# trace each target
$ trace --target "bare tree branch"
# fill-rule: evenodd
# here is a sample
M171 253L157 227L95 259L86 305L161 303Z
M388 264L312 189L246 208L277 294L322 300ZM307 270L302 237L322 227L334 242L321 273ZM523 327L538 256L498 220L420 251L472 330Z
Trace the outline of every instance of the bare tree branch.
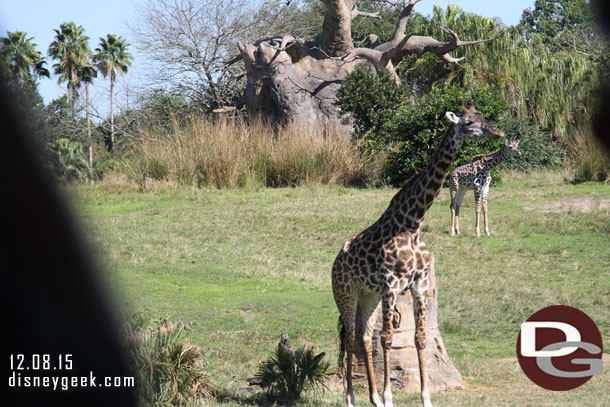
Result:
M474 45L486 42L493 40L493 37L491 38L479 40L471 41L461 41L458 36L455 32L447 28L445 28L441 26L440 29L449 34L453 37L453 41L452 41L456 48L458 47Z
M381 19L380 15L379 17L379 12L372 13L360 11L355 6L354 8L351 12L351 16L350 16L352 20L358 17L364 17L377 19Z
M404 36L406 32L406 26L410 15L414 7L420 0L414 0L404 4L399 19L397 22L396 26L391 42L396 42L401 40L402 36Z

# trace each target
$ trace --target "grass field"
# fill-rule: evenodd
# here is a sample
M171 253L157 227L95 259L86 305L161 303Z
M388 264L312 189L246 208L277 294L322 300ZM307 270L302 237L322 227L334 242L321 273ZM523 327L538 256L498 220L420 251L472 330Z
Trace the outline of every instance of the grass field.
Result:
M395 189L358 189L325 186L293 189L228 190L203 190L154 186L143 192L119 183L104 183L97 186L78 187L75 192L77 210L104 265L107 283L122 311L153 322L164 318L189 325L188 340L202 347L211 381L224 388L245 387L259 364L273 350L282 333L287 333L293 344L310 343L326 353L334 366L337 354L336 335L337 312L330 287L330 269L335 256L345 240L374 221L387 206ZM504 174L502 184L491 189L489 213L492 237L475 238L472 192L466 196L461 218L462 237L449 237L449 191L443 190L424 221L424 240L435 254L439 297L439 325L447 350L467 383L463 389L432 393L434 406L610 406L610 360L605 361L605 371L574 392L549 392L537 387L524 376L516 362L515 343L520 324L539 308L555 304L572 305L591 315L603 334L605 350L610 349L610 216L608 208L585 213L577 209L554 209L551 204L579 200L580 206L610 198L610 186L599 183L569 184L558 173ZM343 406L343 389L332 388L319 398L309 398L306 405ZM419 406L418 394L395 394L395 405ZM248 396L237 396L215 404L241 405ZM359 405L368 405L365 385L358 385Z

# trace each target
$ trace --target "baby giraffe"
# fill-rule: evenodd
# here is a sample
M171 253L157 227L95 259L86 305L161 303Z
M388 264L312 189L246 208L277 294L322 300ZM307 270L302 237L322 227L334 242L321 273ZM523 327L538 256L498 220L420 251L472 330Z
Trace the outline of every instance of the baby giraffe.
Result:
M482 200L484 219L484 229L487 236L490 236L488 225L487 208L487 201L490 184L492 179L490 174L490 170L507 158L509 154L522 155L518 149L519 141L512 140L507 142L501 149L493 153L486 155L479 155L474 157L471 163L459 167L455 169L450 178L451 212L451 236L459 235L459 212L464 196L468 189L473 189L475 201L476 223L475 227L477 237L480 237L480 232L479 223L481 203Z

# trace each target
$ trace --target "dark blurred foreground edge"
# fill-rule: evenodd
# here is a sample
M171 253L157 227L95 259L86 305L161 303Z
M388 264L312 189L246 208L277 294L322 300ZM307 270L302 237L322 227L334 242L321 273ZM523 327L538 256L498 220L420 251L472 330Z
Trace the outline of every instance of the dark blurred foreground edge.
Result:
M97 269L52 177L39 162L32 141L33 135L24 133L22 121L11 104L11 97L4 84L0 83L0 194L2 204L0 234L0 282L3 293L2 321L0 329L0 343L5 353L5 387L8 381L8 406L133 406L132 387L101 387L106 377L122 378L131 376L123 357L116 323L97 279ZM25 387L25 376L30 377L87 377L87 387L73 387L64 391L58 381L58 389ZM90 377L96 377L96 387L91 387ZM72 367L68 369L67 359L71 359Z

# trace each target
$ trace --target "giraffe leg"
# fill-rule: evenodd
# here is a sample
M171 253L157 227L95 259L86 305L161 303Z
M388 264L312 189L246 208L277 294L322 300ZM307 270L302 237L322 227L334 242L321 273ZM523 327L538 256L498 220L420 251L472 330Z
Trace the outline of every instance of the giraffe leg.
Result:
M463 201L463 199L467 191L467 189L463 187L460 187L457 192L455 200L455 234L460 235L459 224L459 218L460 208Z
M344 334L345 351L347 360L346 379L346 407L355 407L355 399L353 391L352 375L353 365L354 335L356 308L357 303L355 299L346 301L345 306L339 308L345 331Z
M489 228L488 226L487 205L487 200L489 189L489 185L488 183L483 187L482 202L484 218L484 228L486 236L490 236Z
M451 236L455 236L455 227L456 211L454 207L452 207L451 210L451 230L450 232Z
M392 345L393 331L393 323L392 325L394 308L397 300L398 293L390 290L382 295L383 326L381 334L381 341L383 349L384 359L384 392L383 390L384 407L393 407L391 387L390 366L390 354Z
M374 367L372 359L372 339L374 330L380 309L380 304L379 297L375 295L370 296L360 296L359 301L362 318L362 325L364 328L362 337L360 338L365 355L365 363L369 388L370 402L376 407L384 407L379 397L375 376Z
M427 295L429 284L429 274L426 274L425 280L423 276L419 281L415 281L411 289L413 299L413 303L415 326L415 342L417 353L420 373L421 393L421 398L423 407L432 407L428 385L428 376L426 370L424 352L426 339L425 324L427 300Z
M342 340L345 346L345 355L347 359L346 380L346 407L355 407L355 402L352 379L354 339L355 318L356 314L357 300L353 283L348 275L343 275L343 279L347 278L347 283L340 283L339 276L345 272L344 267L336 259L332 272L332 285L334 297L343 325L342 336Z
M476 236L480 238L480 215L481 197L481 193L480 189L475 189L474 193L475 195L475 211L476 217L475 226Z
M475 208L476 217L475 226L476 236L479 237L480 237L480 225L479 227L480 221L480 210L479 208Z
M450 205L451 213L451 226L450 235L455 237L455 218L456 210L455 212L456 204L456 197L458 186L457 176L452 176L450 184L450 195L451 201Z

